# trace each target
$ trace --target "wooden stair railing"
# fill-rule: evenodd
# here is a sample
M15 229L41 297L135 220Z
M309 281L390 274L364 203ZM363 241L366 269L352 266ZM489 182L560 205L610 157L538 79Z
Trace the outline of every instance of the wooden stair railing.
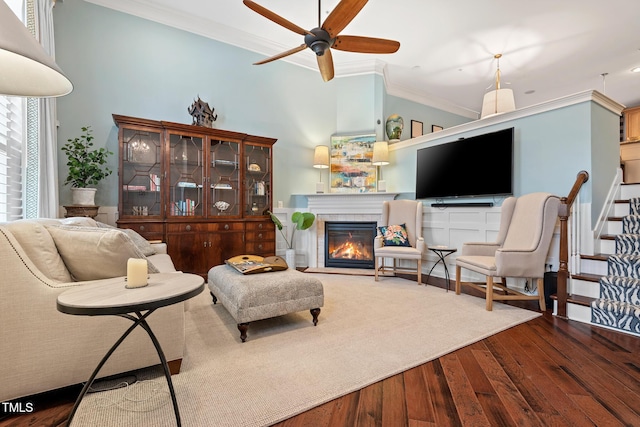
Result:
M568 220L571 214L571 209L575 199L584 183L588 181L589 177L589 173L583 170L578 173L574 184L568 196L561 198L561 204L559 208L558 214L560 221L560 240L559 269L557 279L557 317L567 319L567 285L569 277L568 262L569 257L568 242Z

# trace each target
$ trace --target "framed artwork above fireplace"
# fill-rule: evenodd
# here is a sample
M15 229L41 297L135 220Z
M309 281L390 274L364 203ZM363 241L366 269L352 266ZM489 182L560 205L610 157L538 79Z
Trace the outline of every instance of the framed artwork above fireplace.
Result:
M330 192L335 193L361 193L376 192L377 172L376 167L372 165L373 146L376 141L376 134L349 135L336 135L331 137L330 168Z

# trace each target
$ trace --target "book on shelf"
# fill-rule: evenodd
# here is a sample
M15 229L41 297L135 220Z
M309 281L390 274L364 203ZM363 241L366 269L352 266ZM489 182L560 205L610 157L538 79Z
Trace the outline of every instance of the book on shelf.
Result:
M147 191L147 187L143 185L125 185L127 184L123 185L123 190L128 191Z
M150 191L160 191L160 177L156 174L149 174L150 182Z
M174 202L171 206L171 216L191 216L195 215L196 205L196 200L186 199L185 200L181 200Z

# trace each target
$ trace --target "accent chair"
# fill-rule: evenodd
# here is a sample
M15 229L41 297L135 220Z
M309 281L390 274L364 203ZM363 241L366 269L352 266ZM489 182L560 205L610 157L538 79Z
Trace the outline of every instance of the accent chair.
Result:
M546 260L553 232L557 222L560 199L556 196L540 192L505 199L502 205L500 226L496 242L472 242L464 243L460 255L456 259L456 294L460 294L462 284L484 292L486 299L486 310L491 312L494 300L538 300L542 312L546 310L543 279ZM537 280L537 295L528 294L507 288L506 278L524 278ZM463 282L460 277L463 268L486 276L486 283ZM494 283L494 277L501 277L501 283Z
M421 201L407 200L393 200L383 202L381 225L378 229L378 233L374 240L374 258L375 278L378 282L379 272L385 273L388 268L385 264L385 259L393 259L392 269L393 273L401 273L416 274L418 283L421 284L422 257L426 249L426 245L422 236L422 219L423 205ZM408 267L401 267L397 265L397 260L414 260L418 263L415 269Z

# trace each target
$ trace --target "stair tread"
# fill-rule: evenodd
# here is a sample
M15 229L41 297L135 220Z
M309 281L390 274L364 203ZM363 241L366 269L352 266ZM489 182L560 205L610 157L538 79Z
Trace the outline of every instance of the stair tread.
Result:
M578 295L568 295L567 298L567 302L570 303L583 306L591 306L592 301L594 301L598 298L594 298ZM553 299L557 299L557 296L555 294L550 297Z
M574 274L570 277L573 279L577 279L592 282L599 282L600 278L605 276L596 274L586 273L581 273L579 274Z
M604 254L600 253L598 254L590 255L582 254L580 255L581 259L585 259L603 261L607 261L610 255L611 254Z

